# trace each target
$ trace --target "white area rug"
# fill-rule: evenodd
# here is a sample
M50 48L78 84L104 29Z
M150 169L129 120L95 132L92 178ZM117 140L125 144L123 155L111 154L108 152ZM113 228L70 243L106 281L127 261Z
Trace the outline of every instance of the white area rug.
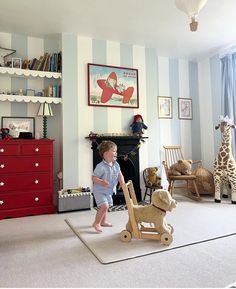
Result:
M72 230L102 264L107 264L116 262L174 249L220 238L236 234L236 206L231 204L229 199L219 204L214 202L212 198L207 198L201 202L196 202L181 196L177 196L178 205L176 209L166 215L166 221L174 227L173 242L168 246L163 245L160 241L154 240L142 240L132 239L127 243L120 241L119 236L121 231L125 229L125 226L128 219L128 211L121 211L108 213L109 221L113 223L113 228L103 228L103 233L97 233L91 225L93 223L96 212L95 210L80 214L75 217L69 218L65 220Z

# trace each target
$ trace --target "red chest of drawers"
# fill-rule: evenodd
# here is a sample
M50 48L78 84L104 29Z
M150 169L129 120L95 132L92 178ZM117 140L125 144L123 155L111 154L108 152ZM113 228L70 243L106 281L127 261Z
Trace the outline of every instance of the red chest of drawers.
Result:
M7 218L41 214L48 213L54 213L55 209L53 203L53 140L46 139L38 140L33 140L13 139L11 140L0 140L0 219Z

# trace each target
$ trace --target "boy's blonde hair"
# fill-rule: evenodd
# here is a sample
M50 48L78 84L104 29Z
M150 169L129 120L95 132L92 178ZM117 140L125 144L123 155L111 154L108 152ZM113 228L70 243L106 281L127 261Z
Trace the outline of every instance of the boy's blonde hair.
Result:
M100 156L103 158L104 153L114 147L118 147L117 146L114 142L110 141L103 141L99 144L98 148Z

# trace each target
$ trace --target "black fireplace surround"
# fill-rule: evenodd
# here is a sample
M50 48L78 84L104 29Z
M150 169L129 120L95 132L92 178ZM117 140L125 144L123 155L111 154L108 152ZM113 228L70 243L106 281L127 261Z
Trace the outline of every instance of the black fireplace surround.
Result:
M117 146L117 161L119 164L122 172L124 176L125 182L132 180L134 187L138 203L142 199L141 194L140 182L139 165L139 146L141 138L137 136L97 136L92 140L93 160L93 170L96 166L102 159L99 154L97 147L103 140L109 140L114 142ZM123 191L117 187L117 194L113 196L113 201L114 205L124 204L125 202Z

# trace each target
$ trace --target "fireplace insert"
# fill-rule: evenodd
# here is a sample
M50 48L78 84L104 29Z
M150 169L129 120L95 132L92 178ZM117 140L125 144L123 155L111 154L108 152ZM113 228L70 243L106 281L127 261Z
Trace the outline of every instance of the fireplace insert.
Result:
M104 140L109 140L114 142L117 146L117 162L119 163L122 172L124 176L125 182L132 180L135 189L136 197L138 202L142 200L141 193L140 182L139 159L139 148L141 137L135 136L98 136L92 141L93 159L93 170L98 163L102 160L98 152L97 146ZM113 201L114 205L124 204L125 202L123 191L117 187L117 194L113 196Z

